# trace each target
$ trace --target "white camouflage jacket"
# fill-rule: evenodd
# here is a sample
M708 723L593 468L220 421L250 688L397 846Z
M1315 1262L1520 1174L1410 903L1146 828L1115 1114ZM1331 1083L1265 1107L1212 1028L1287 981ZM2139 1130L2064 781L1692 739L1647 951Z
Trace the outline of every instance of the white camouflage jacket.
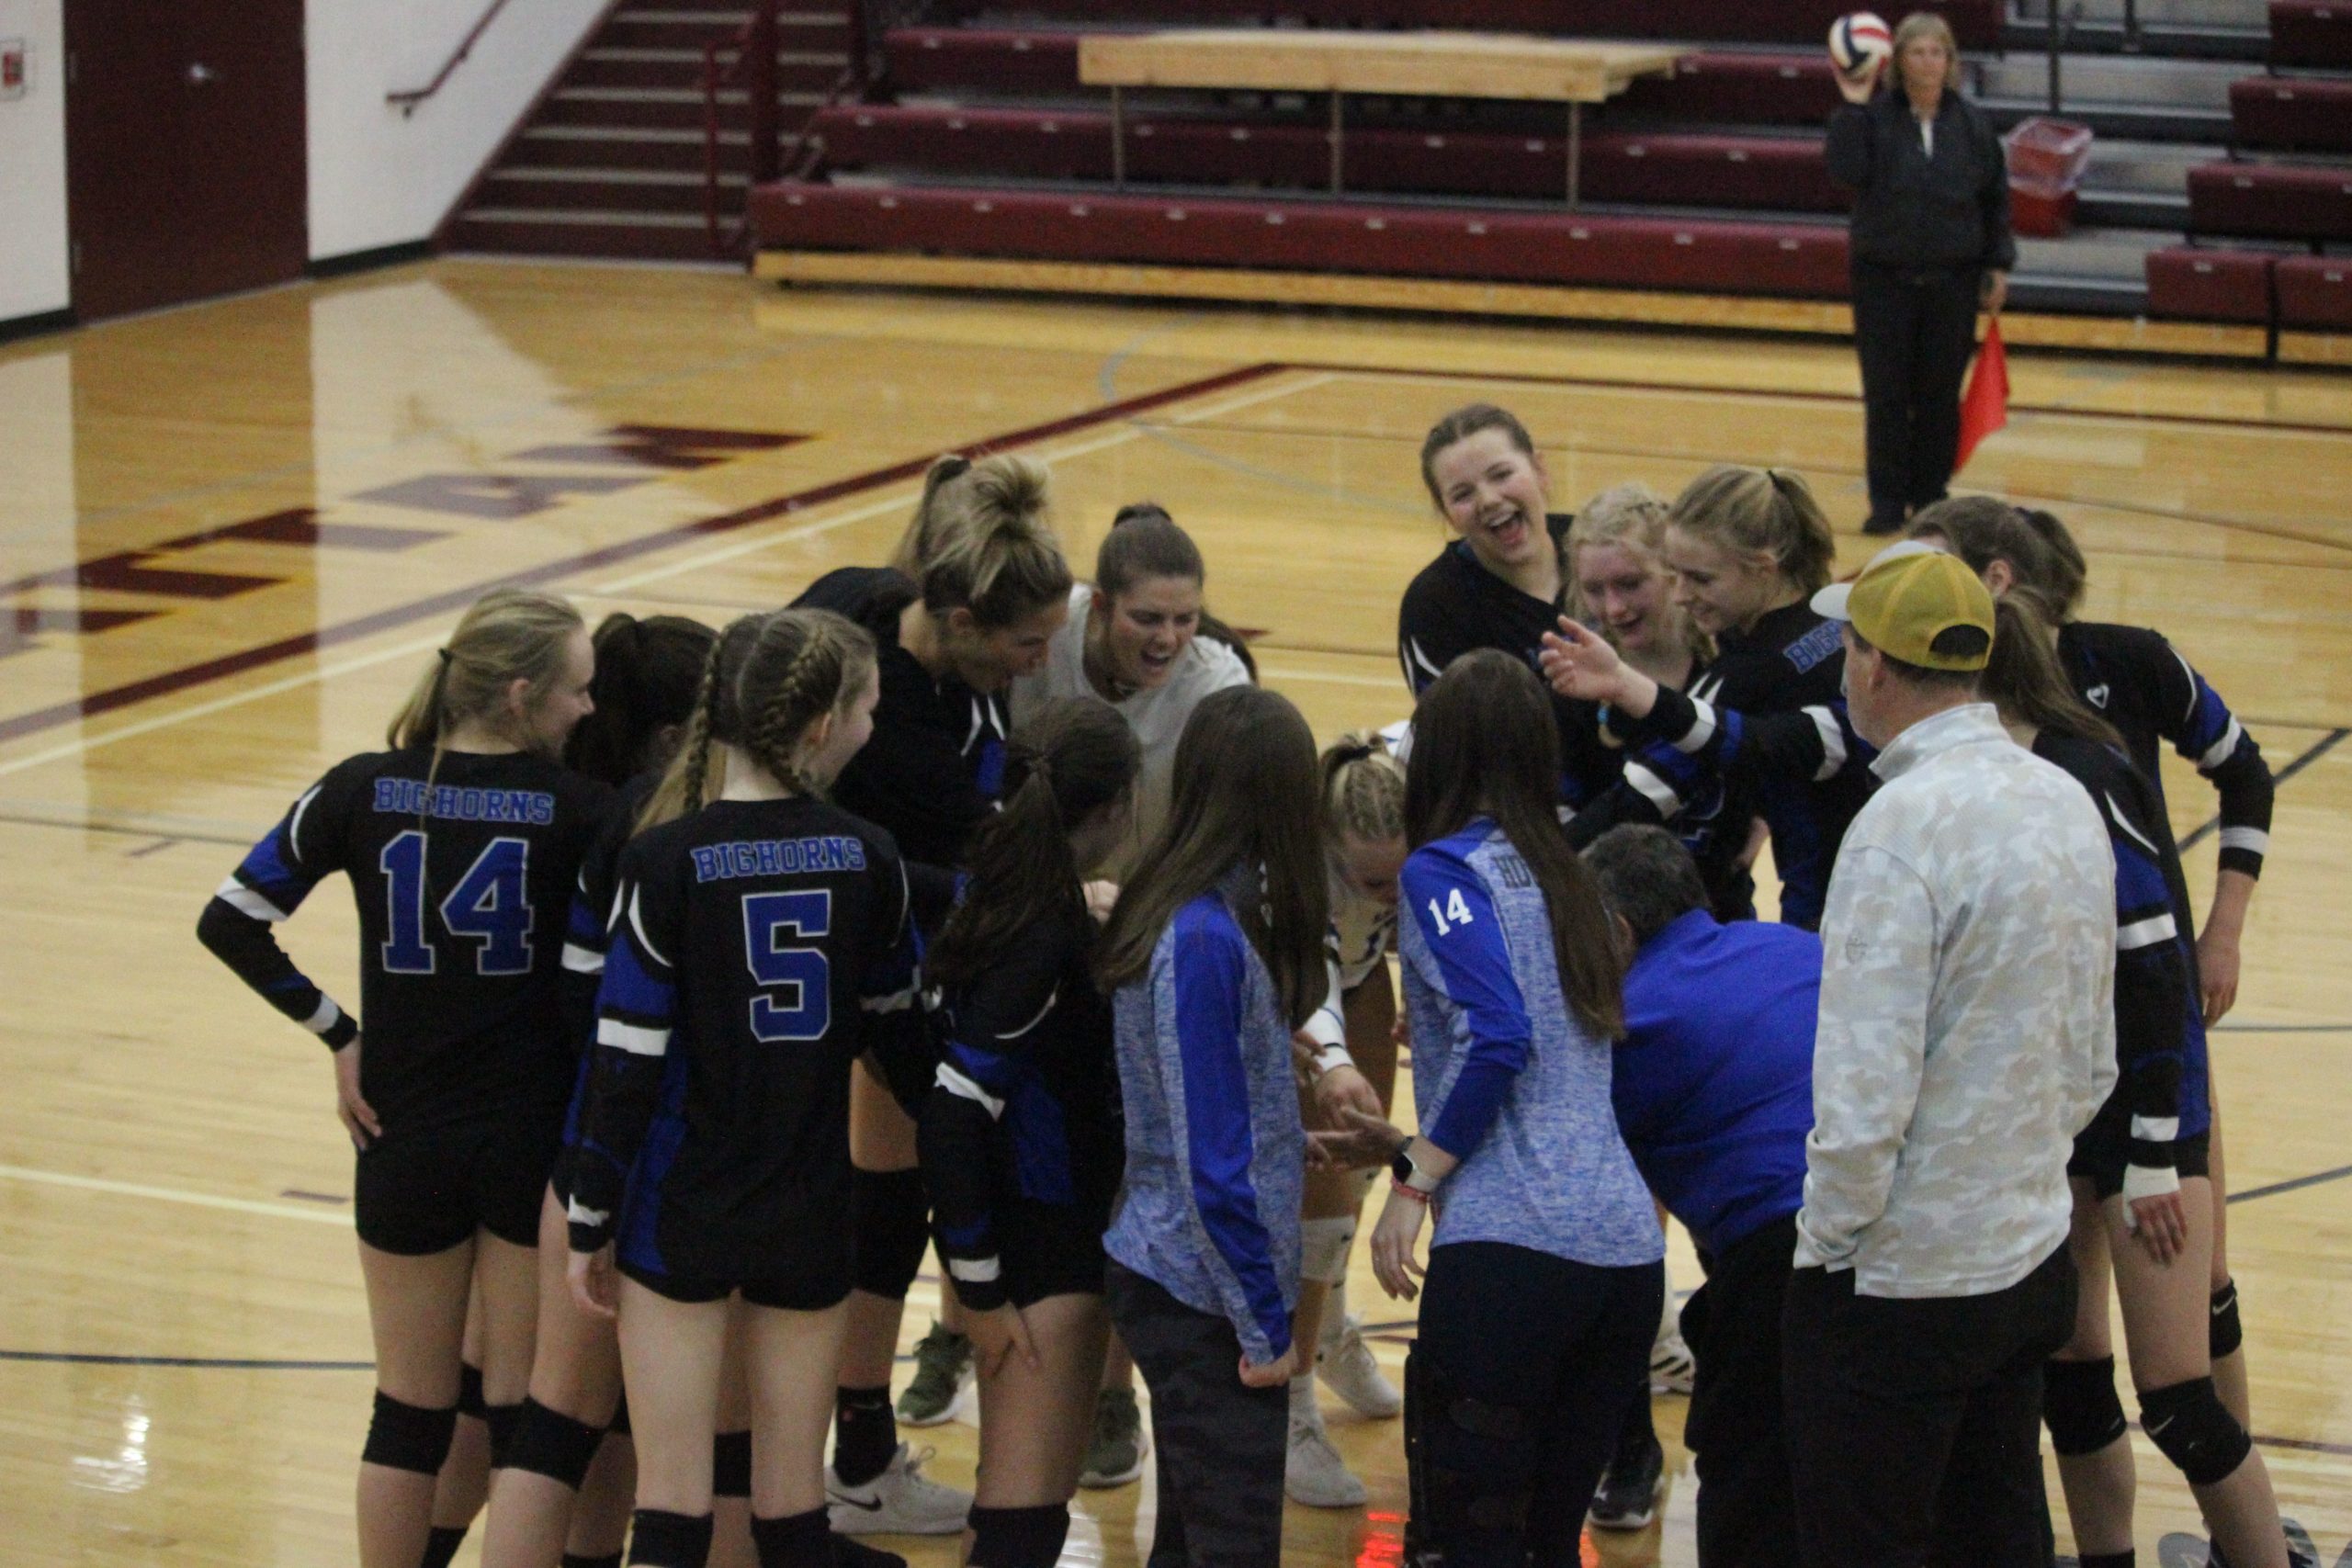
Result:
M1821 930L1825 960L1814 1075L1815 1114L1794 1264L1854 1269L1860 1295L1929 1298L1989 1293L2016 1284L2066 1241L2071 1204L2064 1168L2074 1139L2108 1097L2117 1079L2111 997L2115 945L2112 852L2097 807L2075 779L2011 741L1988 704L1943 712L1904 731L1872 763L1883 784L1849 827L1837 859Z

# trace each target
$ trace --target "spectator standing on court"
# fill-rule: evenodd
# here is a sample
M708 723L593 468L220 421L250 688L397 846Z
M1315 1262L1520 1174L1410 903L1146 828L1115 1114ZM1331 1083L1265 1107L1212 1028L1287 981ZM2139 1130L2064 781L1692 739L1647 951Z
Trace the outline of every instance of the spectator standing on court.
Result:
M1784 1325L1785 1398L1802 1547L1815 1568L1951 1562L2049 1563L2052 1553L2038 1446L2043 1361L2070 1337L2076 1286L2067 1250L2071 1144L2114 1088L2114 861L2099 810L2072 777L2013 743L1976 690L1996 626L1990 595L1963 562L1937 553L1882 556L1855 581L1816 593L1815 608L1843 622L1849 717L1878 753L1880 789L1847 830L1822 923L1824 966L1814 1067L1815 1115Z
M1781 1323L1813 1119L1812 1063L1822 964L1821 940L1810 931L1777 922L1717 922L1698 867L1683 843L1667 829L1624 824L1600 836L1583 856L1633 953L1624 984L1624 1032L1613 1051L1611 1099L1621 1134L1652 1194L1691 1232L1706 1280L1683 1307L1680 1323L1697 1364L1683 1439L1695 1455L1700 1568L1793 1568L1799 1560L1782 1395Z
M1886 62L1874 57L1862 74L1837 77L1845 103L1829 119L1826 152L1830 175L1856 193L1850 227L1852 310L1864 393L1870 534L1895 533L1911 512L1943 498L1956 461L1962 381L1972 353L1978 307L1997 318L2015 261L2004 150L1986 115L1960 95L1957 40L1941 17L1916 12L1903 19L1894 34L1893 81L1881 87Z

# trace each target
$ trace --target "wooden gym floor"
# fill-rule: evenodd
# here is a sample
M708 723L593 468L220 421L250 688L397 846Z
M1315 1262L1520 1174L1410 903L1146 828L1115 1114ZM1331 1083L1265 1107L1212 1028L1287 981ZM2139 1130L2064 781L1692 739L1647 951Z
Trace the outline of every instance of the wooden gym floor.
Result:
M351 1558L351 1478L367 1414L368 1339L348 1225L349 1162L321 1055L198 950L193 919L243 850L329 761L369 746L461 604L497 581L545 582L584 606L726 615L782 602L823 569L880 559L902 525L923 460L944 448L1020 449L1050 463L1072 558L1087 561L1117 503L1157 498L1201 538L1218 614L1254 632L1266 681L1295 696L1324 736L1408 711L1391 649L1397 595L1442 540L1414 469L1419 434L1446 408L1479 397L1514 406L1544 442L1560 506L1631 478L1669 493L1710 460L1775 462L1807 471L1848 530L1862 514L1856 371L1843 346L1430 321L869 293L782 293L720 273L447 261L232 300L0 349L0 1562L321 1565ZM2283 1502L2332 1562L2352 1534L2352 1203L2343 1129L2352 1122L2352 377L2019 355L2014 418L1965 477L2065 514L2094 554L2090 614L2167 629L2250 723L2282 777L2271 866L2253 912L2240 1006L2214 1043L2229 1110L2233 1255L2245 1294L2257 1426ZM1368 1513L1290 1513L1296 1562L1394 1562L1405 1493L1397 1427L1332 1416L1334 1436L1373 1488ZM1596 1543L1607 1562L1691 1562L1691 1499L1679 1399L1659 1404L1677 1483L1662 1528ZM1129 1564L1149 1539L1149 1487L1081 1495L1073 1556ZM328 890L292 926L288 945L339 996L356 993L350 903ZM2143 1553L2196 1519L2175 1473L2138 1438ZM2211 791L2177 766L2167 781L2199 901L2211 887ZM1393 1370L1412 1326L1359 1264L1353 1295ZM939 1427L935 1473L969 1484L973 1432ZM936 1298L925 1281L907 1317L910 1344ZM951 1563L952 1544L924 1543L921 1568ZM1699 1277L1678 1238L1676 1284Z

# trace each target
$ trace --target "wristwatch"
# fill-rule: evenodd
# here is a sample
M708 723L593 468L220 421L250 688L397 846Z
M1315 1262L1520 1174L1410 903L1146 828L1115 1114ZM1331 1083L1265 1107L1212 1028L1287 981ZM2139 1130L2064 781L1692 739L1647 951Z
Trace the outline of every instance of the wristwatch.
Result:
M1439 1179L1424 1172L1411 1157L1409 1140L1405 1146L1399 1148L1390 1163L1391 1177L1399 1185L1423 1195L1432 1193Z

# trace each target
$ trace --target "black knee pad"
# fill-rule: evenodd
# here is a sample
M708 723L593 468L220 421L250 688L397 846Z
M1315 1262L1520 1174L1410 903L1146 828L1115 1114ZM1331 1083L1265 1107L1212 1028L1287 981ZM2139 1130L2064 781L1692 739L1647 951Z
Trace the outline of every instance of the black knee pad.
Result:
M2211 1315L2209 1336L2209 1355L2211 1359L2219 1360L2237 1351L2243 1344L2243 1329L2240 1316L2237 1287L2233 1279L2211 1294Z
M928 1205L920 1170L880 1173L854 1168L852 1179L853 1220L854 1238L854 1281L857 1289L886 1299L903 1300L916 1277L929 1239L927 1226Z
M524 1407L522 1403L486 1405L483 1418L489 1430L492 1468L498 1468L505 1464Z
M521 1406L503 1459L503 1467L541 1474L575 1492L581 1487L604 1434L599 1429L527 1398Z
M1517 1448L1526 1445L1536 1427L1528 1409L1481 1400L1451 1388L1436 1362L1417 1348L1408 1356L1406 1431L1410 1506L1406 1557L1413 1562L1442 1555L1449 1541L1468 1531L1506 1532L1521 1529L1532 1495L1528 1487L1498 1488L1492 1474L1459 1469L1444 1461L1432 1441L1446 1427L1488 1444Z
M460 1389L457 1407L459 1416L481 1419L487 1419L487 1404L481 1368L469 1363L461 1363Z
M1067 1539L1070 1515L1066 1504L1011 1508L973 1506L968 1517L974 1538L968 1559L971 1568L1053 1568Z
M713 1535L712 1515L686 1516L660 1510L638 1509L633 1516L628 1563L651 1568L706 1568Z
M753 1517L749 1524L760 1568L833 1568L833 1553L826 1510L821 1507L796 1515L773 1517Z
M377 1390L370 1424L362 1456L364 1462L428 1475L437 1474L446 1460L453 1438L458 1412L455 1407L425 1408L404 1404Z
M2099 1451L2124 1436L2129 1425L2115 1386L2115 1359L2111 1356L2089 1360L2051 1360L2044 1364L2043 1417L2057 1454L2066 1457L2082 1456Z
M2151 1391L2141 1395L2142 1427L2146 1435L2192 1485L2211 1485L2229 1478L2244 1461L2253 1448L2250 1436L2221 1402L2210 1375Z
M625 1437L631 1437L632 1431L625 1390L617 1400L612 1418L605 1428L608 1434Z
M713 1495L735 1498L748 1498L751 1494L752 1443L751 1431L745 1430L715 1433L713 1440Z
M469 1532L469 1526L435 1526L430 1529L427 1543L420 1562L419 1568L448 1568Z

